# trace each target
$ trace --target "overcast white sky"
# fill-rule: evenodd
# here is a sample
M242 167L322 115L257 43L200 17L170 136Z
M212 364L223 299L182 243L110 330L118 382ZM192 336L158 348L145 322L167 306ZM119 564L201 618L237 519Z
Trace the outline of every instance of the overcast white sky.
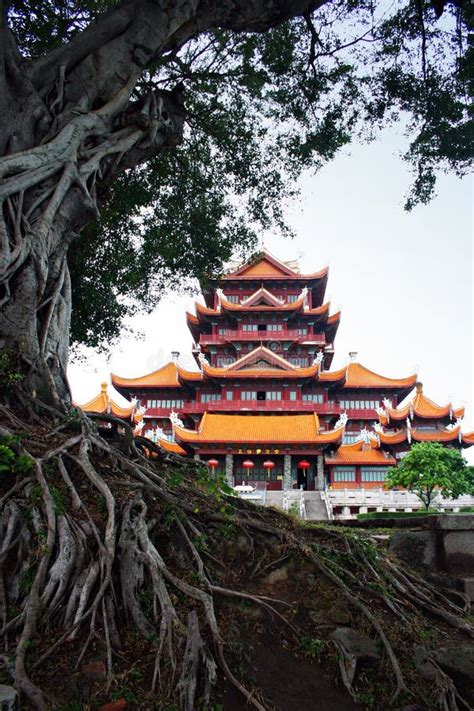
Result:
M406 376L416 371L424 384L424 394L442 405L451 399L454 405L466 405L465 430L474 429L473 365L473 259L472 180L445 176L439 180L438 195L428 206L419 206L410 213L403 212L403 204L410 177L398 155L403 141L394 131L386 131L381 140L366 146L355 145L315 175L306 175L301 182L303 199L289 208L288 218L297 235L293 241L266 235L265 246L276 256L284 260L299 257L302 272L313 272L329 264L330 270L326 296L332 303L332 311L342 309L341 323L335 343L333 370L347 363L349 350L357 350L362 364L389 377ZM82 404L98 392L100 381L109 379L110 370L128 378L149 372L168 360L172 350L180 350L182 365L192 365L191 340L185 321L185 311L193 309L193 298L170 294L151 315L134 317L130 324L147 333L144 341L125 336L108 358L89 352L87 364L70 364L69 375L75 399ZM474 448L464 452L474 462Z

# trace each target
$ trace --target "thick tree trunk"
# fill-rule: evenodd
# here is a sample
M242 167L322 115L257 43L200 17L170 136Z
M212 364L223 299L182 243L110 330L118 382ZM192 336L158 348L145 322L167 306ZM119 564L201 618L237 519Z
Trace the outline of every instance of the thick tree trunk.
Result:
M278 0L242 0L231 3L196 2L192 0L177 0L168 4L147 0L125 0L69 43L34 62L20 57L13 38L5 26L0 27L0 232L0 348L9 352L29 391L39 392L50 401L67 407L70 397L65 373L67 361L71 302L71 292L66 253L72 240L88 222L98 218L100 188L111 183L117 173L142 163L167 147L176 145L182 138L184 113L181 89L172 92L150 91L132 99L138 80L149 63L204 31L219 27L241 31L263 31L292 16L310 11L327 0L299 0L283 3Z

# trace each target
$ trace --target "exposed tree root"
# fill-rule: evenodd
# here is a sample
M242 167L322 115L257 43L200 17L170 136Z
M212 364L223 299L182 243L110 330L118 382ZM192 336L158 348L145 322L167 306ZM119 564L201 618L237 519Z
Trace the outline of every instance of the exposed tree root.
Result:
M131 629L151 646L152 670L149 687L163 700L177 700L185 711L210 705L222 677L242 695L248 705L260 710L268 708L257 691L245 684L233 665L233 646L227 635L228 609L250 604L271 617L296 650L307 629L307 621L298 624L295 604L291 597L266 594L265 585L271 569L305 566L333 586L335 596L345 601L365 628L373 631L384 647L383 673L394 680L390 704L400 697L421 699L398 649L401 643L394 630L403 627L404 645L418 643L417 630L434 616L458 634L474 635L461 599L459 606L440 591L374 549L366 539L324 527L299 526L291 518L271 511L257 511L254 506L218 492L213 497L206 486L212 484L194 464L146 458L134 444L118 445L101 437L95 426L83 418L50 426L49 437L35 430L36 422L25 413L6 418L1 435L29 433L16 447L17 454L30 457L31 471L22 475L12 473L3 476L0 503L0 633L3 661L14 657L13 680L29 706L40 710L55 708L50 689L41 688L43 666L66 644L74 653L73 666L78 669L89 659L91 647L102 646L106 667L105 691L110 690L127 631ZM453 711L468 707L452 681L438 667L433 689L438 707ZM358 700L356 661L333 658L327 662L340 665L343 682L351 695ZM228 559L241 547L238 573Z

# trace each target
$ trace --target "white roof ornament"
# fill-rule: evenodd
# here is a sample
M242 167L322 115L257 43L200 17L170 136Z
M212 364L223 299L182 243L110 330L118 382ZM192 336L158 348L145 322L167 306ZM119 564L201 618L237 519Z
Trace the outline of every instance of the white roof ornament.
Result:
M145 424L145 422L142 418L142 420L136 424L133 431L135 435L141 435L142 430Z
M304 298L305 305L307 303L308 289L307 285L306 287L305 285L301 291L300 298Z
M408 430L412 429L411 428L411 422L409 417L407 417L406 420L406 425Z
M184 423L183 422L179 417L178 413L174 412L176 411L171 411L169 417L170 420L173 427L173 428L176 426L180 427L184 427Z
M366 427L362 428L361 427L360 434L361 438L364 440L365 444L369 444L370 440L369 431Z
M216 295L218 299L217 306L217 310L220 310L221 308L221 303L224 298L225 300L225 296L223 291L220 287L216 289Z
M348 415L346 412L342 413L337 421L334 426L334 429L338 429L346 425L346 424L348 420Z
M373 426L376 433L383 433L384 431L382 424L380 422L376 422Z
M312 363L313 367L314 365L318 365L321 367L324 357L324 353L322 350L318 352Z
M208 360L205 355L201 352L199 352L198 355L198 360L201 365L201 369L203 365L209 366L210 364Z
M383 400L383 404L386 409L392 409L392 401L388 398L384 398Z

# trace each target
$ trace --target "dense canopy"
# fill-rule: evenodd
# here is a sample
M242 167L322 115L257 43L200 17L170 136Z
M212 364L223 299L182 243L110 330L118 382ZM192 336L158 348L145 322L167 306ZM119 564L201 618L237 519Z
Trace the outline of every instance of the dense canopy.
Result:
M405 125L411 143L405 158L412 167L413 179L405 205L408 209L433 197L436 171L448 170L464 174L472 154L472 131L468 111L469 84L472 53L466 38L472 5L415 0L376 4L370 0L337 0L323 4L312 14L294 18L264 33L236 33L221 27L204 32L148 61L134 92L137 99L153 87L169 89L183 85L186 115L182 145L166 151L121 175L101 193L102 217L100 226L91 225L69 251L73 282L73 340L99 346L118 334L124 317L139 306L153 308L166 286L185 288L188 276L202 278L210 271L217 272L234 250L250 251L260 231L274 228L288 234L283 207L295 194L295 179L305 170L316 170L352 140L373 138L381 127L399 120ZM45 0L26 2L12 1L8 17L22 55L38 58L77 36L96 16L117 4L109 0Z

